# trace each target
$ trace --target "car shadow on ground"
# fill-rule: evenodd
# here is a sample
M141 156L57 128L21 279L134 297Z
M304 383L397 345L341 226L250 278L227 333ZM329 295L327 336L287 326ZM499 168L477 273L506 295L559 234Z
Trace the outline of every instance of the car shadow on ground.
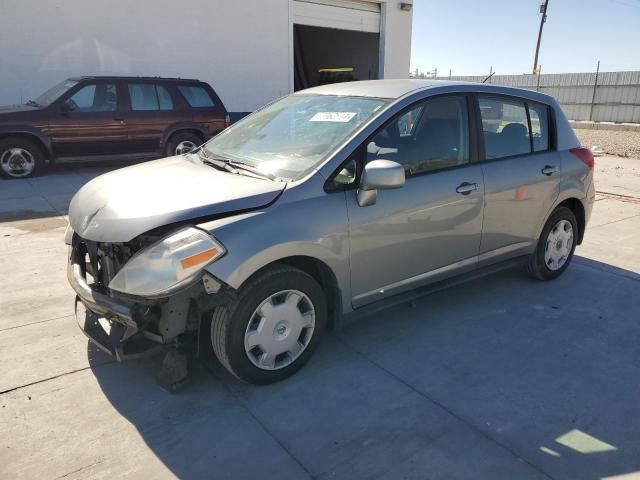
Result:
M640 401L639 362L640 325L638 321L640 276L636 273L577 256L565 275L551 283L530 280L518 270L506 271L379 312L327 337L308 365L295 376L272 386L251 386L235 380L214 360L195 361L187 388L175 395L162 391L154 379L159 359L97 366L92 369L103 391L114 407L136 427L149 447L177 477L247 478L257 476L293 478L303 476L344 478L428 476L454 478L570 478L593 479L640 471Z

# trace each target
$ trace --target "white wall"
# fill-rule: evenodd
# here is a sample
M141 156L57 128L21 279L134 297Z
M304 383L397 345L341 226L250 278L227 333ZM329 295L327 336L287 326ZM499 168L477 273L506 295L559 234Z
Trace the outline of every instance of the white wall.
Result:
M54 84L70 76L87 75L149 75L197 78L210 83L221 97L228 110L237 112L252 111L265 103L288 93L293 89L291 25L291 0L0 0L0 105L16 103L34 98ZM380 73L385 78L407 77L409 68L411 33L411 13L399 9L400 1L382 0Z
M289 51L289 0L152 0L0 0L0 18L3 26L0 30L0 105L16 103L35 97L54 84L70 76L103 74L177 76L210 82L230 111L252 111L270 100L289 93L289 72L291 55Z
M381 3L381 32L380 39L381 45L380 58L381 72L382 78L408 78L410 67L412 20L412 11L405 11L400 9L400 1L392 0L386 0Z

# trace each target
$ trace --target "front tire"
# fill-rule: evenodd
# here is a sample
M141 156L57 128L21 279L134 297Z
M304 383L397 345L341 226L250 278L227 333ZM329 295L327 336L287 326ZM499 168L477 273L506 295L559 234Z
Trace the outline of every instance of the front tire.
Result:
M44 155L38 145L34 142L28 139L17 137L10 137L0 141L0 172L4 177L13 179L33 177L41 173L44 168Z
M322 288L314 278L299 269L279 264L259 274L239 290L237 298L225 307L219 307L214 311L211 326L211 340L214 353L224 367L238 378L249 383L267 384L279 381L294 374L309 360L323 335L327 319L326 299Z
M578 227L575 215L568 207L558 207L552 212L543 229L535 251L531 256L528 263L528 272L534 278L541 280L551 280L557 278L568 268L573 256L577 242L578 232Z

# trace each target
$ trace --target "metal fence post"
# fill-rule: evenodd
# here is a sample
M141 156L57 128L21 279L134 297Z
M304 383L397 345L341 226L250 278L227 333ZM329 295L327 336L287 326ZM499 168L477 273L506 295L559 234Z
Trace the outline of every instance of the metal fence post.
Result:
M593 110L596 97L596 92L598 83L598 79L599 71L600 61L598 60L596 73L594 83L592 99L590 108L589 121L593 121Z

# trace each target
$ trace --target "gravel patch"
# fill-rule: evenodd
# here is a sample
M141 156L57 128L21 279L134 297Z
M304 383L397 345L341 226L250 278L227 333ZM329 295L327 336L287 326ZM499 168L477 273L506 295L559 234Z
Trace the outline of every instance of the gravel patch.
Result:
M640 132L630 131L594 130L586 129L574 129L575 132L582 145L589 148L596 146L607 154L628 157L640 158Z

